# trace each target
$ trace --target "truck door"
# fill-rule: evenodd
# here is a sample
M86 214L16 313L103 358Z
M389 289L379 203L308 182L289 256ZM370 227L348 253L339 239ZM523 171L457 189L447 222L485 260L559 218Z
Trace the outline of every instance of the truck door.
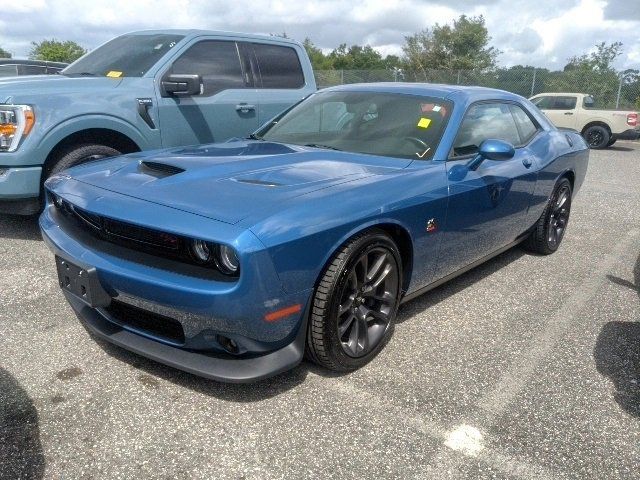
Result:
M254 42L243 45L247 52L252 52L255 71L257 72L256 85L260 94L259 109L259 123L263 124L306 96L311 93L307 87L304 74L299 55L303 55L292 46L276 44Z
M536 98L534 102L538 107L549 119L556 127L569 128L575 128L577 120L576 117L576 111L577 97L573 96L545 96Z
M259 127L258 107L258 94L254 86L254 78L249 66L241 55L239 46L235 41L212 39L203 39L192 45L160 75L159 87L159 114L162 137L162 143L164 147L221 142L233 137L245 137ZM200 75L203 82L202 92L198 95L171 95L162 90L162 80L173 74Z

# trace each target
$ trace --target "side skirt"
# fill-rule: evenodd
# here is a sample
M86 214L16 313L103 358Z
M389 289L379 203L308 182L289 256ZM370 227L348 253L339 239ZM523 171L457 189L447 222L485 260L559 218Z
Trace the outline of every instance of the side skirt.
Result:
M526 232L513 242L489 254L462 268L435 281L403 297L400 303L403 304L414 299L431 290L469 271L519 244L527 238L529 232Z

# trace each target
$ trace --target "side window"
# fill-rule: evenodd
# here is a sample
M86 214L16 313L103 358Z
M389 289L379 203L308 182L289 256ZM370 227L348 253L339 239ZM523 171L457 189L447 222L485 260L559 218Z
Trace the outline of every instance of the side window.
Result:
M595 101L593 97L591 96L585 96L583 100L583 107L587 109L594 108L595 108Z
M512 105L510 107L520 134L520 141L517 145L523 145L529 142L538 130L537 126L525 111L520 106Z
M551 109L553 104L553 97L546 96L542 96L532 100L532 104L533 103L540 109Z
M510 143L515 146L521 144L520 135L510 108L510 104L496 103L480 103L470 107L463 120L453 145L453 157L469 155L477 153L480 145L485 139L499 139Z
M246 88L245 82L243 77L239 54L235 42L227 41L207 41L199 42L191 47L178 59L174 62L169 73L176 74L198 74L202 76L204 88L203 95L209 96L226 89Z
M344 102L329 102L321 104L315 105L312 111L306 111L295 117L296 122L289 122L286 127L281 128L281 133L287 134L318 133L335 132L345 129L353 117L353 113L348 112Z
M577 101L577 97L567 97L559 96L555 97L555 101L553 105L552 109L559 110L571 110L575 109Z
M19 67L19 74L22 75L41 75L46 73L46 67L44 66L30 65L22 65L20 66Z
M263 88L295 89L304 86L304 77L298 56L294 48L276 45L264 44L255 43L254 49L257 59Z
M14 65L0 65L0 77L8 77L17 76L18 74L17 67Z

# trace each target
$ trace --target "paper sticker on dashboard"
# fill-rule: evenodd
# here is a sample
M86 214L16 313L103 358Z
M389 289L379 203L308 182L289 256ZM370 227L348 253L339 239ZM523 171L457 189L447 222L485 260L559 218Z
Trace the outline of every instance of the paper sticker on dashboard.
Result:
M122 76L123 72L119 71L109 71L106 76L112 78L118 78Z
M423 117L423 118L420 119L417 125L417 127L425 129L428 128L431 122L431 120Z

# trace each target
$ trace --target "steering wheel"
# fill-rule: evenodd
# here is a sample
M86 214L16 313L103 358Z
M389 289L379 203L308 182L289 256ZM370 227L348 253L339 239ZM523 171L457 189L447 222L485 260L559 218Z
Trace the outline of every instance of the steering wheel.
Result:
M430 148L430 146L424 141L420 139L420 138L407 136L402 139L410 141L413 143L418 146L418 147L422 150L416 154L420 157L425 155Z

